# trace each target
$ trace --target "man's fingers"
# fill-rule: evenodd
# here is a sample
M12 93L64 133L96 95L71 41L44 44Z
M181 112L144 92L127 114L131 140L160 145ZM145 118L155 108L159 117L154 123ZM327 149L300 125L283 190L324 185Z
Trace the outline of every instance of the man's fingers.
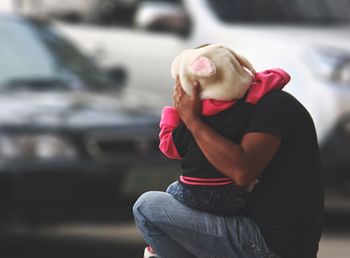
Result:
M186 95L186 93L182 87L181 84L178 89L179 94L184 95Z
M180 90L182 88L180 80L178 75L177 74L175 83L174 88L176 90Z
M179 80L176 82L175 89L176 94L181 95L186 95L186 94L183 88L182 87L182 86Z
M194 83L192 90L192 97L195 98L199 98L200 96L200 85L198 81L196 80Z

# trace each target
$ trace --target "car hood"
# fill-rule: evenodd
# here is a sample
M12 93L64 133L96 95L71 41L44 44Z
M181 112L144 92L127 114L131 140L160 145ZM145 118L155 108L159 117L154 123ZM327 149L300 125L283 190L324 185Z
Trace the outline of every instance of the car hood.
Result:
M127 102L125 96L118 94L70 93L43 93L22 92L16 93L0 94L0 124L3 126L9 125L24 126L28 125L32 126L53 127L97 127L120 126L128 126L151 125L157 121L157 117L147 110L140 101Z
M282 45L285 52L288 47L303 47L308 46L312 47L317 46L325 46L338 48L350 51L350 24L336 25L313 26L281 25L263 25L241 24L237 25L233 24L223 24L215 27L217 28L209 33L215 33L215 38L227 42L232 42L236 45L246 44L261 48L265 47L273 51L275 45ZM248 44L249 40L252 44Z

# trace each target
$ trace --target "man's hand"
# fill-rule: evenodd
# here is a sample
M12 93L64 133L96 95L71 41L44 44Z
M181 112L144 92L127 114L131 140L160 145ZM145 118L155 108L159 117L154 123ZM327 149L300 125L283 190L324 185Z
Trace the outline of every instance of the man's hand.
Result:
M202 109L200 97L200 85L198 81L195 81L193 87L191 96L188 96L182 87L178 75L176 81L174 88L173 100L175 108L176 108L181 119L189 129L192 123L200 119L201 109Z

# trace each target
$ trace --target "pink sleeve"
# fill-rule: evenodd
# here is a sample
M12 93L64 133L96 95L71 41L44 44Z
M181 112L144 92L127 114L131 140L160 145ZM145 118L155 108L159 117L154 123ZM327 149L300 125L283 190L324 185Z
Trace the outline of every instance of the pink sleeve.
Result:
M275 68L276 69L271 69L261 72L256 73L255 76L255 81L252 85L247 96L247 102L252 103L250 104L255 104L265 95L269 92L276 89L282 89L290 80L290 75L285 71L283 69Z
M172 138L172 133L173 129L179 125L181 121L180 117L177 112L177 110L173 107L167 106L163 108L161 117L160 126L160 135L159 133L160 142L159 147L162 153L166 156L171 159L181 159L181 157L178 152Z

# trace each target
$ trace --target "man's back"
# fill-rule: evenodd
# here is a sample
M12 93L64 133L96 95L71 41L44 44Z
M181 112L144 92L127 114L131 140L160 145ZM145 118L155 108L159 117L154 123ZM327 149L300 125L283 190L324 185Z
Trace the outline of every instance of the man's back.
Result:
M270 248L283 257L304 258L316 257L321 231L321 224L323 209L323 191L321 183L320 166L320 158L315 128L311 117L305 108L291 95L283 91L274 91L267 95L256 104L251 120L245 132L263 132L277 135L282 137L282 142L274 158L264 170L260 182L249 196L248 203L244 213L254 219L262 232Z

